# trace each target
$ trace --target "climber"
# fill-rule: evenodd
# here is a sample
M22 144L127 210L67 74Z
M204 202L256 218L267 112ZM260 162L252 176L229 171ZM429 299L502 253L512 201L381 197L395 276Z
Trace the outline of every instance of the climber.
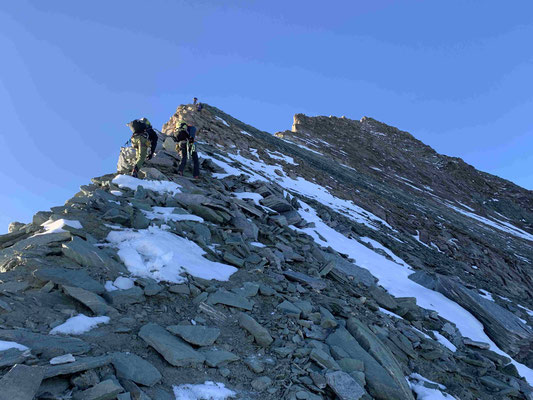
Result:
M199 112L201 111L203 107L202 103L198 103L197 106L197 111Z
M198 100L195 96L193 99L193 105L196 105L198 101Z
M140 118L125 124L130 128L133 133L131 137L132 147L134 147L136 151L136 158L134 166L131 173L132 177L137 177L139 169L143 166L145 160L150 160L153 156L157 145L158 137L147 118Z
M192 158L193 164L193 175L194 179L199 179L199 161L195 141L196 127L187 125L184 121L179 121L176 126L176 130L174 133L174 139L176 142L176 150L180 155L181 161L178 167L178 175L183 175L183 174L188 158Z

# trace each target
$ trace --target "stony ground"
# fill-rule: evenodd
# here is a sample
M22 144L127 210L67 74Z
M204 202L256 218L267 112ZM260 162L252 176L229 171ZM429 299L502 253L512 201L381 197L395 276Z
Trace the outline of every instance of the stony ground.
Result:
M167 140L144 171L145 181L169 181L180 185L180 193L119 186L116 173L96 178L62 206L35 215L32 224L13 224L8 234L0 237L0 340L19 343L29 350L10 348L0 352L0 399L173 399L173 385L221 382L243 399L417 399L417 387L439 390L438 384L421 381L420 376L447 387L439 389L459 399L532 399L533 392L507 358L487 349L489 345L464 338L454 325L435 312L419 307L413 297L394 297L377 284L377 280L357 262L327 246L321 246L303 230L314 227L298 214L306 203L314 208L327 224L351 238L373 237L419 270L412 279L461 304L484 324L486 333L509 354L532 367L533 317L513 301L532 308L530 277L514 278L531 269L531 242L472 224L427 200L366 175L335 171L336 182L323 176L324 157L258 131L209 106L199 114L182 105L162 131L168 133L181 117L201 127L202 179L175 176L177 156ZM103 285L121 276L132 276L107 235L120 230L144 231L153 226L200 245L208 259L238 268L228 281L207 280L185 274L185 283L160 282L147 277L137 278L132 288L108 292ZM278 176L303 177L321 184L341 198L352 199L388 224L376 231L317 201L281 185L275 179L253 180L244 175L224 176L219 162L228 162L228 154L238 154L251 160L263 159L280 169ZM51 330L80 312L88 316L110 316L110 321L80 335L49 335ZM202 217L203 221L174 221L153 216L157 206L171 208L174 214ZM501 280L514 291L492 302L480 296L480 287L502 295L506 288L484 286ZM43 223L60 220L79 221L82 229L64 225L60 232L44 233ZM526 211L518 216L506 214L517 227L531 230L531 217ZM121 152L118 170L126 170L132 153L126 149ZM532 199L515 188L519 196L513 204L519 209ZM498 265L504 259L507 270L494 277L488 265ZM298 165L271 157L275 151L294 157ZM52 365L50 359L70 353L72 359ZM440 224L427 221L434 212L444 217ZM344 175L365 185L347 187ZM451 342L456 351L438 341L437 333ZM479 269L466 274L462 265L477 265ZM235 194L245 192L257 200L237 198ZM252 167L233 161L231 165L246 170ZM392 259L390 254L375 247L376 253ZM371 202L371 191L380 202ZM475 251L485 255L473 260ZM413 229L418 232L419 240L413 239ZM408 206L418 202L419 209Z

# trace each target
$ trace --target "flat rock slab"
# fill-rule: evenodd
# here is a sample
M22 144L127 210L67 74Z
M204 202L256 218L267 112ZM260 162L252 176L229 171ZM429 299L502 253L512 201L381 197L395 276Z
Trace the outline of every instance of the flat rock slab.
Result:
M412 392L405 393L402 386L401 388L387 371L365 350L345 328L339 327L336 331L328 336L326 343L332 347L337 346L343 350L352 358L360 360L364 363L364 371L367 383L365 387L367 388L370 395L375 398L379 399L414 400Z
M324 290L327 286L326 282L321 279L312 277L300 272L294 271L289 270L282 273L290 280L309 285L312 289L319 290Z
M23 329L11 330L4 330L0 329L0 339L3 340L17 342L31 349L34 354L41 354L43 358L50 358L68 353L75 354L82 354L88 352L91 348L89 344L80 339L75 338L51 335L45 335L31 332Z
M0 351L0 368L11 366L25 362L26 357L24 354L24 352L14 348L11 348L4 351Z
M217 328L212 328L198 325L194 326L184 325L173 325L165 328L170 332L181 337L183 339L189 343L199 346L209 346L213 344L220 335L220 330Z
M163 356L164 359L172 365L180 367L201 364L205 361L205 357L183 341L170 333L162 327L154 323L150 323L143 326L139 332L139 336Z
M79 372L97 368L104 366L112 362L112 357L108 355L103 355L105 356L79 358L74 362L66 364L47 366L44 371L44 379L50 378L63 375L71 375Z
M332 372L326 374L326 381L328 385L332 390L336 393L340 400L359 400L366 392L348 373L340 371Z
M207 301L208 304L223 304L229 306L246 310L251 311L254 303L246 298L246 297L235 294L222 289L220 289L210 295Z
M277 306L278 309L285 314L299 318L302 310L292 303L286 300L285 300Z
M72 241L63 244L62 251L65 256L83 266L96 267L103 267L112 268L119 271L126 271L125 267L115 261L105 253L94 245L83 240L77 237L73 237Z
M325 258L329 261L334 262L334 269L348 276L353 277L353 284L361 283L368 287L375 286L376 282L376 279L368 270L358 266L351 262L336 254L328 253L324 253Z
M20 292L25 290L30 286L29 283L22 281L11 281L0 284L0 293L12 293L12 294Z
M159 371L151 363L132 353L114 353L112 356L112 363L117 373L117 377L127 379L139 384L146 386L152 386L159 382L162 377Z
M36 270L33 274L36 278L42 281L51 281L56 284L72 286L77 287L99 294L105 293L104 285L90 277L84 270L73 270L61 268L44 268Z
M211 349L205 350L200 350L200 353L204 356L206 360L206 364L211 367L217 367L217 366L236 361L238 361L240 358L235 354L225 350Z
M133 288L122 290L116 290L105 294L104 297L110 301L114 306L119 307L144 302L146 299L143 290L137 286L131 287Z
M99 383L93 387L84 391L74 394L73 399L76 400L110 400L115 399L118 394L125 390L117 383L110 379L108 379Z
M258 323L255 319L250 316L246 314L241 312L239 315L239 325L251 334L254 338L256 342L260 346L267 347L274 341L270 334L268 330Z
M87 307L96 315L108 315L117 314L117 311L113 307L109 306L105 300L100 296L94 293L84 289L78 287L68 286L64 285L63 288L65 293L78 301L83 304Z
M31 367L24 365L15 365L0 381L0 400L33 400L40 386L43 379L43 369L40 367Z

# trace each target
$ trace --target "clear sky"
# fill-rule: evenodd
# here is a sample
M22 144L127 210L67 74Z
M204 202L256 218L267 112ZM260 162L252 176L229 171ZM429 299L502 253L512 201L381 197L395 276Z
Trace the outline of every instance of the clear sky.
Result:
M533 190L533 2L529 0L505 2L489 0L393 1L290 1L156 0L74 1L70 0L32 1L17 0L0 3L0 149L0 232L6 232L9 221L29 222L36 211L62 204L93 177L114 171L120 146L130 137L125 122L146 115L159 129L181 103L191 102L193 95L258 128L271 132L290 129L293 114L346 116L355 120L366 115L406 130L441 153L460 157L477 168L498 175Z

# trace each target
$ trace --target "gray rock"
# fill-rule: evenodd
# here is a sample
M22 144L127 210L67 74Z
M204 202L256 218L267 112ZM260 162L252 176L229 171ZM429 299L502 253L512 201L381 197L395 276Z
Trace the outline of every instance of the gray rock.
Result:
M0 284L0 294L4 294L8 293L12 294L25 291L30 285L27 282L23 281L10 281Z
M0 400L33 400L41 384L43 377L43 369L40 367L31 367L24 365L16 365L0 379Z
M143 277L136 279L136 283L143 287L144 293L147 296L154 296L161 292L163 289L163 287L157 283L154 279Z
M439 292L448 298L457 303L473 314L483 325L485 331L490 338L503 350L520 361L522 357L526 357L527 353L522 350L528 348L533 348L533 329L526 325L515 315L494 302L484 298L475 292L467 288L460 283L450 278L440 275L432 276L422 271L420 271L409 276L410 279L426 287Z
M294 210L293 209L293 208L289 202L282 198L274 195L270 195L258 201L263 205L263 206L268 207L280 213L281 213Z
M220 289L208 296L207 303L213 305L218 304L222 304L237 308L243 309L249 311L251 311L253 307L253 302L244 297L227 291L223 289Z
M298 318L300 317L301 311L301 310L292 303L286 300L285 300L277 306L278 309L285 314L291 316Z
M181 338L190 343L197 346L209 346L213 344L220 335L220 330L217 328L213 328L197 325L193 326L189 325L173 325L165 328L170 332L181 337Z
M353 277L353 284L361 283L368 287L375 286L376 278L367 270L358 266L351 262L336 254L328 253L324 253L325 260L331 261L335 264L333 269L349 277Z
M350 373L354 371L363 371L364 369L364 363L360 360L355 359L351 358L345 358L338 360L338 364L344 372Z
M257 241L259 232L259 228L252 222L242 215L236 215L238 216L233 216L231 220L231 224L242 231L243 237L251 241Z
M339 371L334 372L330 372L325 375L327 383L332 390L336 393L340 400L359 400L366 392L350 375L345 372Z
M316 362L321 368L326 369L336 370L340 370L341 368L335 360L331 356L321 349L315 348L310 352L309 358Z
M94 293L81 288L63 285L64 292L86 306L96 315L116 315L117 311L112 307L108 305L104 299L98 295Z
M104 252L95 246L77 237L73 237L72 241L63 244L62 251L65 256L83 266L92 267L112 268L115 270L123 272L127 272L125 267L115 261Z
M300 272L288 270L282 273L290 280L309 285L312 289L319 290L324 290L327 286L326 282L318 278L314 278Z
M141 212L135 212L132 220L131 227L135 229L147 229L150 225L151 221Z
M89 276L85 270L76 270L60 268L43 268L41 269L37 269L33 274L35 278L45 282L51 281L56 284L63 285L74 286L99 294L106 293L103 285Z
M75 393L73 397L74 400L110 400L115 399L118 394L125 390L117 383L110 379L108 379L99 383L93 387L82 392Z
M268 388L272 383L272 379L267 376L263 376L255 379L251 382L251 385L253 389L259 392L261 392Z
M334 316L325 308L321 306L320 308L321 320L321 326L326 329L333 328L337 327L338 324Z
M110 292L106 292L104 298L110 301L113 305L117 307L121 307L133 304L144 302L146 299L143 290L137 286L131 287L133 288L122 290L117 290Z
M410 390L406 394L404 388L397 383L392 377L355 339L345 328L339 327L335 332L329 335L326 341L330 346L337 346L341 348L353 358L363 361L364 365L364 371L367 381L367 388L370 395L377 399L384 400L412 400L414 399Z
M245 297L252 297L256 296L259 290L259 284L251 282L245 282L241 287L230 290L234 293Z
M143 326L139 332L139 336L163 356L164 359L172 365L180 367L201 364L205 361L205 356L196 351L189 345L178 338L171 334L162 327L154 323L150 323Z
M44 358L50 358L68 353L77 354L82 354L87 352L91 349L90 345L80 339L60 336L38 334L23 329L11 330L6 330L0 329L0 339L3 340L16 342L30 348L34 354L40 355Z
M20 364L24 362L28 356L26 353L14 348L11 348L0 352L0 368L4 368L8 366L12 366L16 364Z
M473 347L487 350L490 349L490 344L478 341L475 341L469 338L465 338L467 337L463 338L463 344L470 347Z
M264 364L257 356L253 355L245 358L244 361L245 365L252 371L255 373L262 373L264 370Z
M80 372L90 370L104 366L112 362L112 357L107 355L102 356L78 358L75 362L66 364L46 366L44 372L44 379L48 379L53 377L65 375L71 375Z
M159 382L162 377L157 368L147 361L132 353L114 353L112 356L112 363L117 373L117 377L127 379L139 384L146 386L152 386Z
M241 312L239 315L239 325L246 330L253 336L258 345L265 347L269 346L273 341L273 339L267 329L260 325L255 319L250 316L246 314Z
M412 392L404 377L404 375L400 366L389 349L383 344L373 332L360 321L353 317L347 320L346 328L363 348L378 361L381 365L391 376L394 381L407 398L412 398Z
M218 367L219 365L223 365L231 362L238 361L240 358L235 354L225 350L211 349L202 349L198 351L205 357L205 361L208 366L213 367Z

